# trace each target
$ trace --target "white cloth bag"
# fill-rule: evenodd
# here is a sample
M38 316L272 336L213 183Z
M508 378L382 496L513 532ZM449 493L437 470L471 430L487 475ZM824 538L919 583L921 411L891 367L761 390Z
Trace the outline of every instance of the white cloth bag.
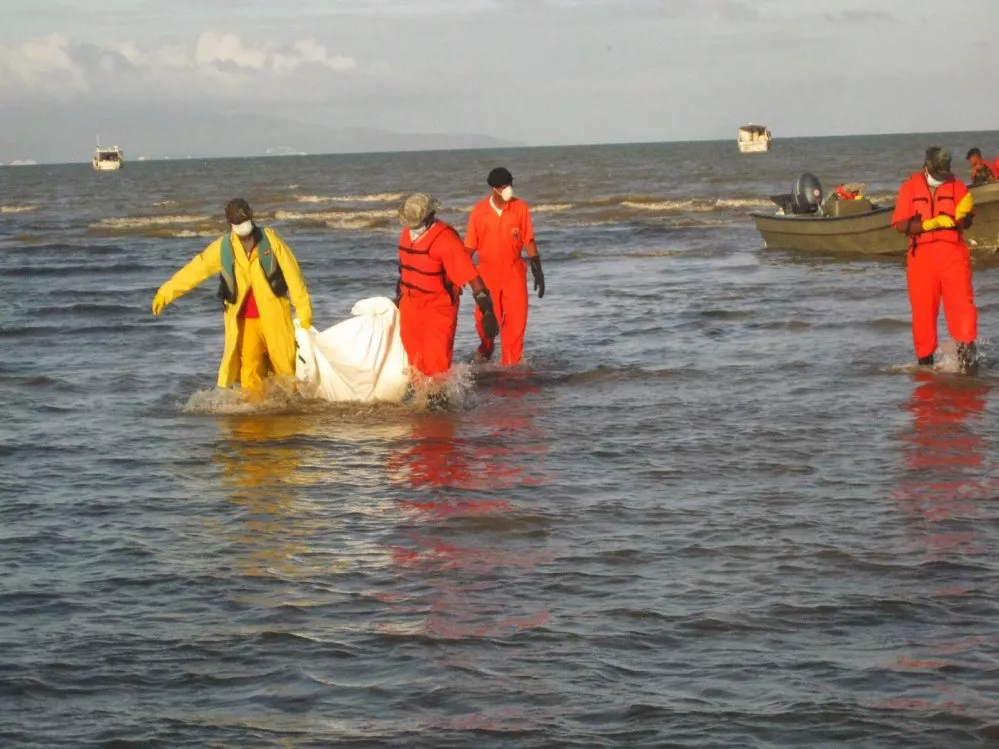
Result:
M376 401L401 402L406 395L410 382L407 357L401 341L398 310L391 300L385 297L373 297L356 302L351 311L353 317L319 332L314 328L304 329L295 320L295 332L298 349L296 360L296 378L306 385L305 392L315 397L334 402L365 402Z

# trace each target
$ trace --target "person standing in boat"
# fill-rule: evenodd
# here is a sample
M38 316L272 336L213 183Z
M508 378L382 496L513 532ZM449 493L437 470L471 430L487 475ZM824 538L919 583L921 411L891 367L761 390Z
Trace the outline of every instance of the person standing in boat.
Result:
M966 156L971 172L971 185L976 185L985 184L994 181L997 177L996 171L994 166L982 158L982 154L979 148L976 147L969 150Z
M219 296L223 302L225 335L223 356L216 383L223 389L239 382L243 391L256 398L262 394L264 379L269 373L293 377L295 373L296 340L291 308L293 304L301 326L307 329L311 327L312 310L310 297L294 254L273 229L259 227L254 223L252 210L246 200L236 197L224 207L229 231L211 244L159 288L152 303L152 313L159 316L165 307L216 274L220 276Z
M892 217L892 226L911 238L907 260L907 285L912 314L912 332L916 356L920 365L932 365L937 347L937 319L942 298L949 333L957 343L958 358L962 369L968 369L976 362L977 312L974 301L970 252L961 232L972 224L973 200L966 186L951 173L951 157L948 150L938 147L927 148L922 171L913 174L900 188Z

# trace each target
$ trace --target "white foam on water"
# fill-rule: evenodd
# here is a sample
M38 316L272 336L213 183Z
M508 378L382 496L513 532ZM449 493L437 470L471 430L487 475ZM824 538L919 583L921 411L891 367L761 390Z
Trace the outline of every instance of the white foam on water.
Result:
M154 228L179 224L197 224L212 220L212 216L204 215L171 214L167 215L131 217L108 218L102 219L90 225L89 228L96 229L131 230Z
M886 373L893 374L903 373L934 372L945 374L968 374L961 366L957 356L957 343L951 339L941 343L937 350L933 367L918 364L914 361L901 364L891 365L881 370ZM976 343L978 353L976 373L982 371L988 360L986 354L991 348L991 341L987 339L979 339Z
M452 366L443 378L439 377L430 378L418 373L411 372L413 383L412 407L422 410L428 410L433 405L427 401L432 394L443 393L448 403L448 410L454 411L461 410L464 406L467 396L474 387L474 379L472 367L467 364L460 363Z
M444 393L450 412L464 409L468 395L474 388L473 368L467 364L455 364L445 376L430 378L419 373L411 374L413 381L412 393L404 404L375 402L371 403L346 402L336 403L315 399L313 394L293 377L270 377L265 380L262 396L252 397L239 388L214 388L195 392L180 407L184 413L215 415L239 415L293 413L320 411L355 411L359 408L367 412L394 412L402 409L429 410L434 407L431 396L438 393Z
M297 381L292 377L270 377L265 380L262 396L253 397L238 388L215 388L210 390L198 391L191 395L180 409L186 413L226 415L273 413L288 411L302 404L303 400L298 392Z
M220 232L216 230L192 230L186 229L177 231L167 232L170 236L178 238L216 237L218 237Z
M375 228L383 225L388 221L396 216L396 209L376 209L378 210L355 211L328 211L302 212L279 210L275 212L275 219L291 222L321 223L330 228L350 228L354 229Z
M0 214L14 214L32 212L38 210L39 206L20 206L0 205Z
M376 193L370 194L333 196L311 195L298 195L294 197L296 201L304 203L336 203L341 202L358 203L395 202L405 200L407 193Z
M626 199L619 204L624 207L652 212L659 211L710 212L724 209L761 207L766 205L770 202L756 199L744 199L740 198L724 199L694 199L661 200L657 201Z

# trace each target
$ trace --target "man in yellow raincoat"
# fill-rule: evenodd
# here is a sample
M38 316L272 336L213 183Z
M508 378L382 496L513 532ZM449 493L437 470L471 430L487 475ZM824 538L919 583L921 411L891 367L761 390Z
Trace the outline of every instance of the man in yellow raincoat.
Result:
M226 388L238 381L244 391L260 394L264 379L270 373L281 376L294 376L296 345L291 308L293 304L301 325L306 328L311 327L312 310L309 294L293 252L272 229L254 225L252 210L245 200L238 198L227 203L225 212L231 231L213 242L159 288L152 303L152 314L159 315L166 306L217 273L220 277L219 295L223 301L225 335L224 350L217 381L219 387Z

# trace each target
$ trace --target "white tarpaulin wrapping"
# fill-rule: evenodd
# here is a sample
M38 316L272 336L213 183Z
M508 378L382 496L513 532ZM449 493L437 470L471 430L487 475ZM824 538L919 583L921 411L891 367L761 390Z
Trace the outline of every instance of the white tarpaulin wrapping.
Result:
M318 333L313 327L306 331L295 322L298 349L296 360L296 377L307 385L306 392L328 401L377 401L400 402L405 396L409 385L408 360L400 338L398 310L389 298L374 297L358 301L351 310L353 317Z

